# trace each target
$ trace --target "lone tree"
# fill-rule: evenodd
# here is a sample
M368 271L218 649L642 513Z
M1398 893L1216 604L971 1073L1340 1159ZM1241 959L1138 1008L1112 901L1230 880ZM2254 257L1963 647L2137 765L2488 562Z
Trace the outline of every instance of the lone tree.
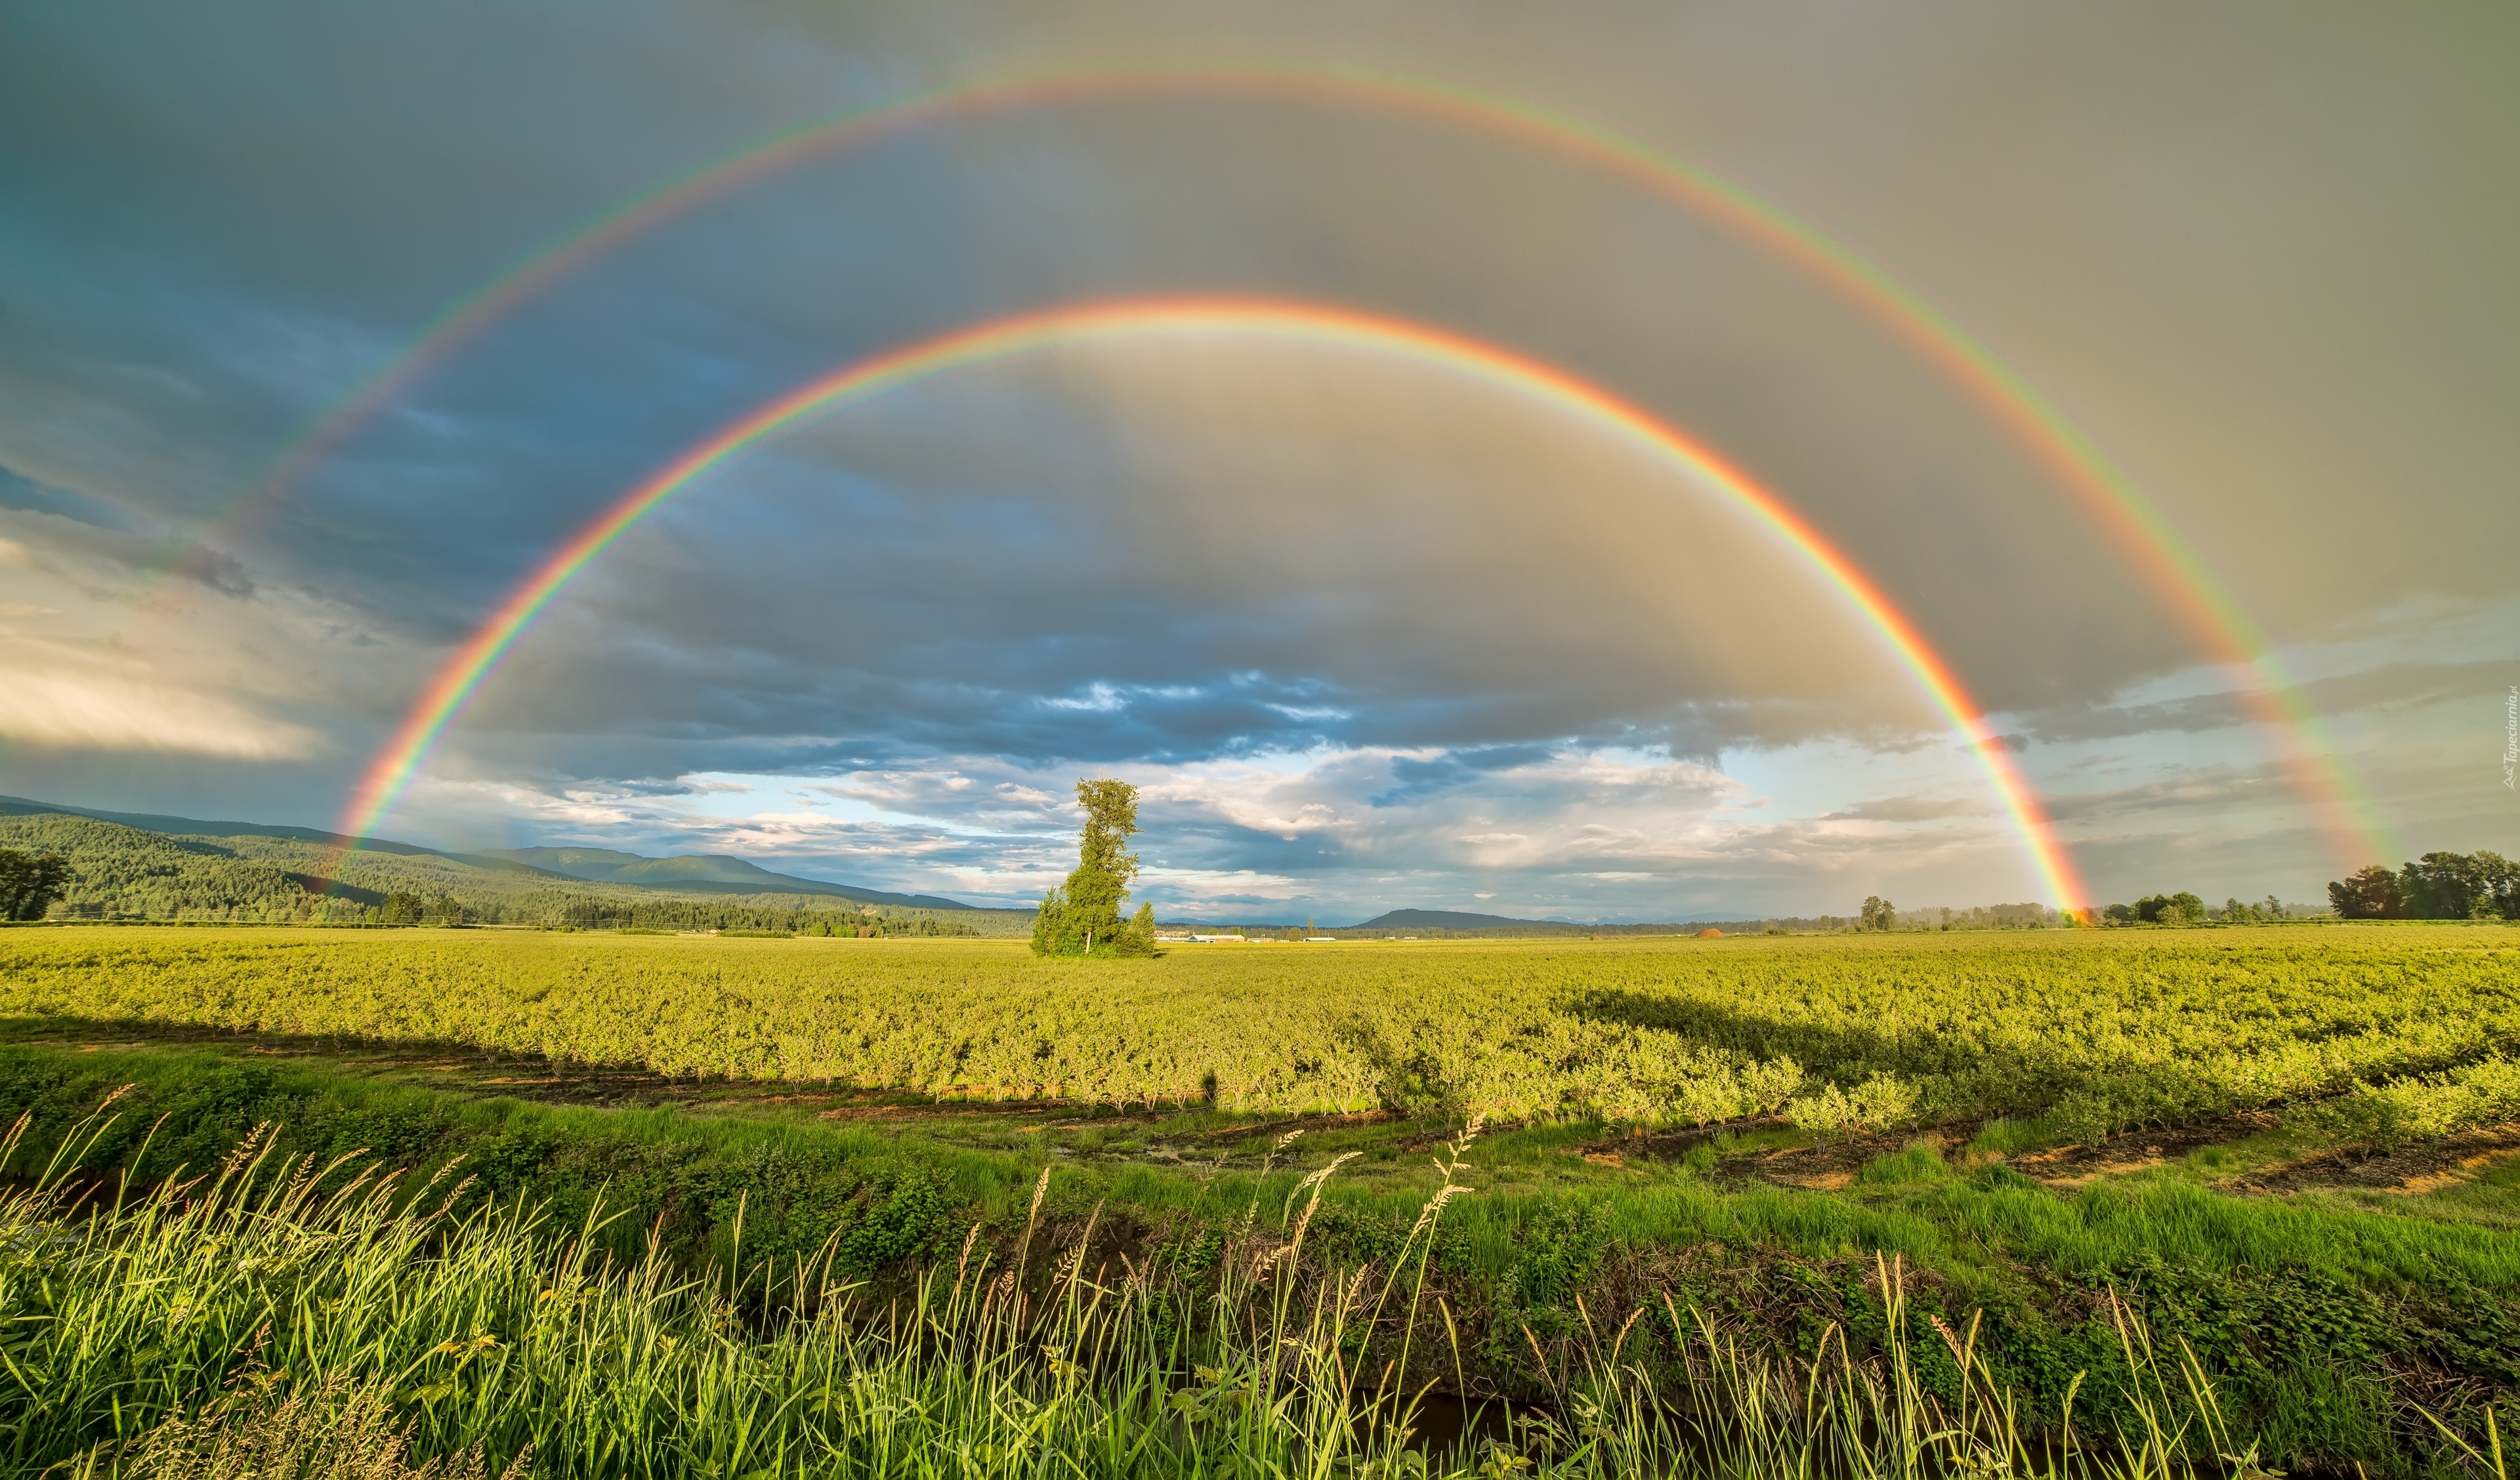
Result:
M1152 956L1154 923L1150 903L1144 905L1125 922L1119 914L1140 865L1136 855L1126 850L1127 841L1137 830L1137 787L1116 780L1080 780L1077 785L1078 803L1087 815L1080 838L1080 862L1062 886L1048 891L1037 917L1032 938L1033 953L1046 956Z
M1896 909L1890 902L1877 896L1868 896L1863 903L1860 913L1861 927L1866 930L1884 931L1892 929L1896 921Z

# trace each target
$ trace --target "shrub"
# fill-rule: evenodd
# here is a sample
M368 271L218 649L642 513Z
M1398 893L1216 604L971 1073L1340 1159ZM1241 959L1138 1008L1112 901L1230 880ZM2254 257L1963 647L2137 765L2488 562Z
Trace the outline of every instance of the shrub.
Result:
M1843 1135L1887 1130L1910 1121L1915 1113L1915 1095L1912 1088L1892 1075L1877 1072L1850 1092L1832 1084L1789 1101L1784 1114L1798 1128Z

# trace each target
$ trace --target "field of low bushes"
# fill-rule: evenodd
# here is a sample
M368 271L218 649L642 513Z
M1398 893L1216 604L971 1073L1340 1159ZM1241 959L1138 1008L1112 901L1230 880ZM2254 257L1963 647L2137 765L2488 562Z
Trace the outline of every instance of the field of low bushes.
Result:
M1568 1116L1653 1127L1703 1125L1779 1112L1812 1128L1844 1130L2045 1116L2082 1136L2344 1094L2386 1092L2371 1114L2429 1124L2501 1117L2520 1088L2503 1055L2520 1038L2520 933L2507 929L2297 930L1332 946L1174 950L1150 962L1037 960L1015 943L713 939L487 931L416 932L48 930L0 931L0 1011L454 1044L693 1075L836 1083L975 1099L1053 1097L1112 1105L1191 1103L1268 1114L1389 1109L1518 1121Z

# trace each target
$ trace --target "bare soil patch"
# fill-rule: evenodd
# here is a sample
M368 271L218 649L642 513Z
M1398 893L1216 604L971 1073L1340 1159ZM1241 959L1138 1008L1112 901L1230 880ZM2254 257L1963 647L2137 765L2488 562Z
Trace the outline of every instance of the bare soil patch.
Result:
M2019 1173L2051 1186L2080 1187L2101 1177L2127 1175L2165 1166L2208 1147L2230 1144L2264 1134L2277 1127L2275 1117L2263 1112L2247 1112L2188 1126L2137 1130L2093 1144L2075 1144L2006 1158L2006 1164Z
M1799 1146L1721 1149L1712 1177L1720 1185L1733 1187L1759 1183L1820 1190L1846 1188L1868 1162L1924 1142L1955 1162L1974 1138L1978 1127L1967 1125L1834 1137ZM2079 1188L2099 1178L2133 1174L2172 1164L2200 1149L2252 1138L2275 1127L2275 1118L2261 1112L2249 1112L2190 1126L2138 1130L2097 1143L2069 1144L1997 1159L2037 1182L2061 1188ZM1677 1159L1723 1137L1787 1128L1780 1116L1656 1135L1636 1135L1578 1147L1585 1160L1599 1163ZM2243 1190L2260 1189L2240 1178L2233 1185Z
M2381 1191L2409 1196L2435 1192L2481 1178L2496 1166L2520 1154L2520 1125L2506 1125L2422 1144L2411 1144L2388 1150L2367 1146L2339 1147L2234 1181L2233 1189L2282 1193L2324 1188Z

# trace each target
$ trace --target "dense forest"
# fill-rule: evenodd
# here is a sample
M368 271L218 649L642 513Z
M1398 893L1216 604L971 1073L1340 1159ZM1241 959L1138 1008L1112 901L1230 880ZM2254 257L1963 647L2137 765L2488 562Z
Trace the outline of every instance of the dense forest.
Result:
M733 895L583 881L498 860L475 861L421 851L362 851L345 857L324 843L264 836L169 835L68 814L0 817L0 850L64 859L68 875L49 918L71 920L158 920L336 925L497 924L559 928L753 929L820 935L1019 935L1030 927L1030 912L924 910L895 906L865 906L821 895Z

